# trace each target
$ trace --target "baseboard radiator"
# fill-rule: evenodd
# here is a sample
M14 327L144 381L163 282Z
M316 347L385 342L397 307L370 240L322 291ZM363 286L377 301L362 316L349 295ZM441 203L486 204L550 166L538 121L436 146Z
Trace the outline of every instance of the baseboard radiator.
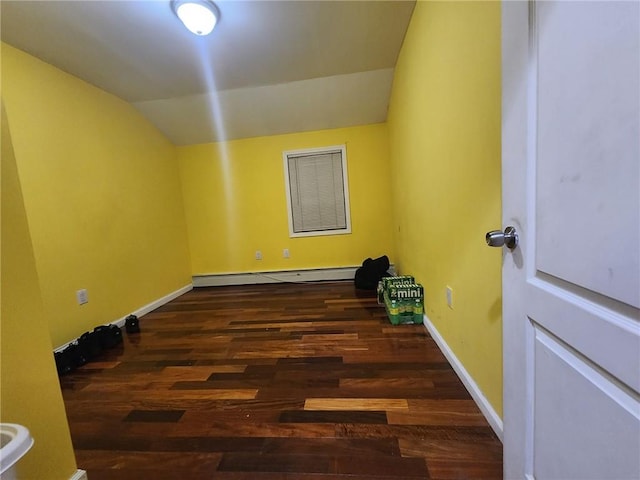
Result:
M267 284L274 283L300 283L325 281L348 280L354 279L356 270L360 266L350 266L346 267L326 268L311 269L271 271L236 273L207 274L193 275L193 283L194 287L204 287L238 285Z

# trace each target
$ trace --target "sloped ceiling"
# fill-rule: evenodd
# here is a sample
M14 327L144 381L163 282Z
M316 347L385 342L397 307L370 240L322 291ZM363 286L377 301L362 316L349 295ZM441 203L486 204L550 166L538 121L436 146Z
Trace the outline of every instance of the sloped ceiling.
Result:
M169 0L56 1L2 0L0 6L2 40L131 103L177 145L182 145L381 122L386 120L394 66L416 1L218 1L221 20L211 35L199 38L187 31L172 12Z

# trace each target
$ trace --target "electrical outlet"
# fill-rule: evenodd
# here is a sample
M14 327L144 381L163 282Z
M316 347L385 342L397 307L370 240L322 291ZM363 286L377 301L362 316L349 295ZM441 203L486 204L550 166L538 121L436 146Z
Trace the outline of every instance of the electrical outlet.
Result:
M81 305L88 303L88 293L86 289L81 289L76 292L76 296L78 304Z
M258 260L262 260L262 252L259 250L258 249L255 253L255 259Z
M285 248L283 251L283 258L290 258L290 253L288 248Z
M450 286L446 286L446 298L447 304L449 308L453 309L453 290Z

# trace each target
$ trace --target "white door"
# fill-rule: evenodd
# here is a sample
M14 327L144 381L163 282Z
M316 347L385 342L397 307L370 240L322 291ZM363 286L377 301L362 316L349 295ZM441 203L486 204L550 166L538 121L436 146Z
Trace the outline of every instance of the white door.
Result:
M503 1L503 92L502 96L503 228L509 225L516 227L520 243L513 251L503 246L504 390L504 462L506 479L640 479L640 87L640 3L636 1L545 1L539 2Z

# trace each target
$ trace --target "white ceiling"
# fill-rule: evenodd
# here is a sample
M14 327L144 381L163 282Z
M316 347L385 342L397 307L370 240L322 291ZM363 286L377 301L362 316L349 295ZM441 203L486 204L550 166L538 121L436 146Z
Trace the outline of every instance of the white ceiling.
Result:
M173 13L168 0L83 0L61 1L1 0L1 40L128 101L152 122L177 146L223 140L383 122L386 118L394 67L416 0L370 1L216 1L222 17L211 36L198 37L188 32Z

